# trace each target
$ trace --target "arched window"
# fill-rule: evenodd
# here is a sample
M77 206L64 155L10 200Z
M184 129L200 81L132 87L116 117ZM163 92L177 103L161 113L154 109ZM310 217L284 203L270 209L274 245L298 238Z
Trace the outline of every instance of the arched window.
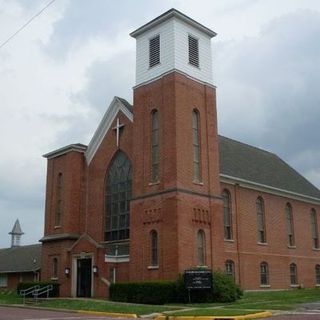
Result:
M319 248L319 240L318 227L317 218L317 214L315 210L316 209L311 209L311 222L312 234L312 238L313 248Z
M58 278L58 260L57 258L53 258L52 263L52 278Z
M225 270L226 274L232 278L234 281L235 279L235 273L234 262L231 260L226 260L225 265Z
M266 237L265 220L264 203L262 198L260 197L258 197L256 201L257 220L258 238L258 242L261 243L266 243Z
M129 217L131 194L132 183L131 162L124 153L120 151L114 159L110 167L107 175L105 192L106 196L105 203L106 216L105 229L105 240L109 241L129 239Z
M296 285L298 284L297 271L297 267L295 263L291 263L293 264L290 264L290 281L291 285Z
M197 234L197 242L198 260L198 265L205 265L205 234L203 230L199 230Z
M156 231L154 230L152 230L150 234L151 246L151 266L158 266L158 235Z
M320 266L318 263L315 267L315 273L316 281L316 285L320 285Z
M151 166L151 181L154 182L158 182L159 180L159 128L159 112L155 109L151 114Z
M231 199L230 194L228 190L224 190L223 194L222 194L224 206L224 238L230 240L233 238L232 229L232 224L231 205Z
M260 265L260 284L263 285L269 285L269 273L268 264L266 262L262 262Z
M286 214L287 227L288 239L288 246L293 246L295 245L294 228L293 217L291 204L290 206L289 202L286 206L285 210Z
M200 139L200 116L198 111L197 110L193 110L192 115L192 121L193 141L193 173L194 181L196 182L200 182L202 181L201 168L201 160Z
M63 183L64 185L63 178L63 174L61 173L59 173L57 177L56 188L56 201L55 220L55 226L60 226L61 224L61 219L63 212Z

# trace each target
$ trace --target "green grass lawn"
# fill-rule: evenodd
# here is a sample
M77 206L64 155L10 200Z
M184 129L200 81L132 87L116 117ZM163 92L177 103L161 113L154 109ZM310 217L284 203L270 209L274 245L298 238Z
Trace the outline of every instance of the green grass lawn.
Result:
M259 312L266 310L292 310L298 308L300 304L320 301L320 289L293 289L295 290L252 292L245 293L241 299L233 303L227 303L183 304L158 306L152 305L145 305L111 302L106 300L86 299L51 299L47 301L43 301L39 303L39 307L43 307L74 310L84 310L110 312L125 313L134 313L140 315L144 315L154 313L165 313L169 315L214 315L221 316L240 315ZM22 304L22 298L13 292L0 292L0 304ZM190 309L183 311L181 309Z
M21 304L23 299L15 293L10 291L0 291L0 304Z
M178 308L180 307L164 306L146 305L132 304L111 302L102 300L101 301L88 299L86 300L80 299L82 300L59 299L54 300L46 301L40 303L39 306L42 307L58 308L62 309L81 310L100 311L104 312L127 313L133 313L138 315L142 315L154 313L162 313L163 311L174 310L180 309Z

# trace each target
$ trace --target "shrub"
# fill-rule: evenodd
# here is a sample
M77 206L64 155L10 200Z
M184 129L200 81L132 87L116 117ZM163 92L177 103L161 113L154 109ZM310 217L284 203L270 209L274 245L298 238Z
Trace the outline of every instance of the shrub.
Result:
M242 292L237 284L235 284L235 283L231 277L223 273L219 272L214 272L213 275L213 291L212 289L213 297L213 301L216 302L232 302L240 298L242 294Z
M23 290L33 287L37 285L41 287L39 288L47 287L45 286L51 285L53 286L53 290L49 292L49 297L59 297L59 283L51 281L46 281L48 282L43 281L41 282L20 282L17 287L17 293L20 294L20 291ZM47 295L45 293L45 295L41 295L40 297L45 296Z
M139 282L123 283L111 284L110 289L110 299L114 301L129 302L149 304L162 304L175 301L174 295L176 290L176 281L151 281L149 282Z
M189 293L184 284L184 276L180 275L176 281L163 281L120 283L112 284L110 287L110 300L116 301L151 304L178 303L189 303ZM201 290L199 289L194 289L190 290L191 303L218 302L230 302L234 301L240 297L242 293L240 289L228 275L220 272L213 272L213 288Z

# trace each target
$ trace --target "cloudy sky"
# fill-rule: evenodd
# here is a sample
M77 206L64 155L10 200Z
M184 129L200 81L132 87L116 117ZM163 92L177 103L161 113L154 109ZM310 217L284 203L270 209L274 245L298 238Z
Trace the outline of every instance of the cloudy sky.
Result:
M122 1L94 0L56 0L26 27L6 44L2 45L16 31L50 2L50 0L0 0L0 170L0 247L10 246L9 232L18 217L24 232L23 244L35 243L43 234L46 162L41 155L64 145L77 142L88 143L113 96L118 95L132 102L132 89L135 79L135 41L128 34L143 24L173 7L179 10L217 32L218 36L213 40L214 80L218 88L218 114L220 134L275 152L319 188L320 180L320 0L161 0Z

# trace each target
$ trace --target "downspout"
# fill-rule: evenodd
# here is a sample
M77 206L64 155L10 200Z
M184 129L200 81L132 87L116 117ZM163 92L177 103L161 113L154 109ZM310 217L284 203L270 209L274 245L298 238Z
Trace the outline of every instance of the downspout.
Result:
M239 284L240 288L241 286L241 269L240 254L240 250L239 237L240 239L239 232L239 211L238 194L239 184L235 184L235 208L236 226L236 242L237 254L238 266Z

